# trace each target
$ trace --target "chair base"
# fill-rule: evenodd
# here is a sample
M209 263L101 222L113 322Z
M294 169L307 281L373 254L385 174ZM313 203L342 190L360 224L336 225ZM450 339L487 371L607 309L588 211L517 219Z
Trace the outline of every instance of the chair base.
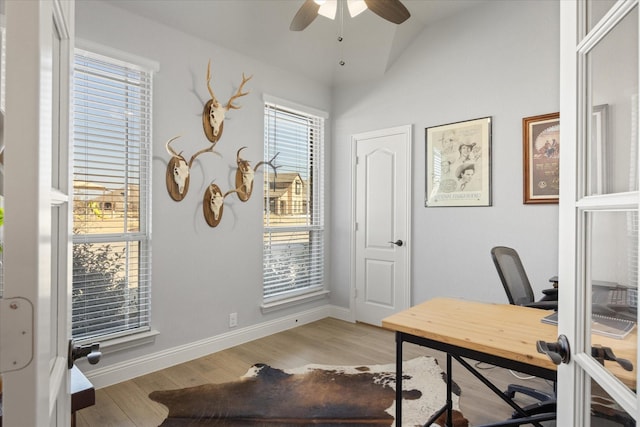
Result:
M527 416L539 414L552 413L556 413L556 399L555 394L549 393L524 386L515 384L510 384L504 394L511 399L514 399L516 393L520 393L529 396L538 400L539 401L522 408ZM512 415L513 419L525 416L515 411Z
M556 407L557 409L556 400L551 401L537 402L533 404L527 406L523 408L523 409L527 416L550 413L556 413ZM517 411L512 414L512 418L520 418L526 415L519 414Z
M542 402L550 400L555 400L555 394L546 392L539 390L534 389L529 387L515 384L510 384L507 389L504 393L509 398L513 399L516 393L517 392L529 396L538 400Z

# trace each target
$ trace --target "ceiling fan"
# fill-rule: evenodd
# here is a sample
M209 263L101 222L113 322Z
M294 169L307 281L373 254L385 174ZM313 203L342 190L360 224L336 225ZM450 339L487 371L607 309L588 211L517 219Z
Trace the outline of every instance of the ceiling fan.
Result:
M369 9L384 19L396 24L400 24L410 17L410 13L400 0L346 0L350 16L354 17L361 13L368 8ZM311 24L318 15L322 15L334 20L339 0L306 0L293 18L290 27L290 31L301 31Z

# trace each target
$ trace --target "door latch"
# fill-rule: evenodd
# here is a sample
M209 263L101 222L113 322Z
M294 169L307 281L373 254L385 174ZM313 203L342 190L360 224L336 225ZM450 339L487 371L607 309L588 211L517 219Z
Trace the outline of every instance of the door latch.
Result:
M560 335L556 343L550 343L543 341L537 341L536 346L539 353L546 354L556 366L562 363L568 363L570 359L570 349L568 340L566 336Z
M633 364L629 360L616 357L611 348L598 345L593 345L591 351L591 355L603 365L605 360L613 361L619 364L624 370L629 371L633 371Z
M78 345L74 344L73 340L69 340L68 363L68 368L71 369L74 365L75 360L80 359L78 358L86 357L89 363L93 365L97 364L100 360L102 354L99 350L100 343L95 343L84 345Z

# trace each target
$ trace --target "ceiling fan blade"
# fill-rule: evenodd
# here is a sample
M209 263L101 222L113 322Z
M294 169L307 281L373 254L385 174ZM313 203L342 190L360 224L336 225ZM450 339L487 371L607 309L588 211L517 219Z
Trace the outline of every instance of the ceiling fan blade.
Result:
M294 17L290 25L290 31L300 31L305 29L308 25L312 23L317 16L320 6L313 0L305 0L305 2L300 8Z
M400 0L365 0L367 7L372 11L384 19L396 24L400 24L407 20L411 15L407 8L402 4Z

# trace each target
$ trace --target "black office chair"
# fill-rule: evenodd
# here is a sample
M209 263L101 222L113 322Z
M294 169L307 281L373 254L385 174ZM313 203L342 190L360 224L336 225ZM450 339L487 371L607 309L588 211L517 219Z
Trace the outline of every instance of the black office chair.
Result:
M537 308L557 310L557 289L553 288L543 290L544 297L539 301L535 300L533 291L525 270L517 251L511 248L502 246L496 246L491 249L491 255L501 281L508 297L510 304Z
M537 308L557 310L558 306L557 295L557 289L551 289L543 291L545 295L543 300L535 301L534 294L522 263L518 254L514 249L502 246L497 246L491 249L491 255L501 281L508 297L510 304ZM556 400L555 393L549 393L528 387L515 384L510 384L504 393L510 398L514 397L517 392L530 396L540 401L523 409L530 414L555 412Z

